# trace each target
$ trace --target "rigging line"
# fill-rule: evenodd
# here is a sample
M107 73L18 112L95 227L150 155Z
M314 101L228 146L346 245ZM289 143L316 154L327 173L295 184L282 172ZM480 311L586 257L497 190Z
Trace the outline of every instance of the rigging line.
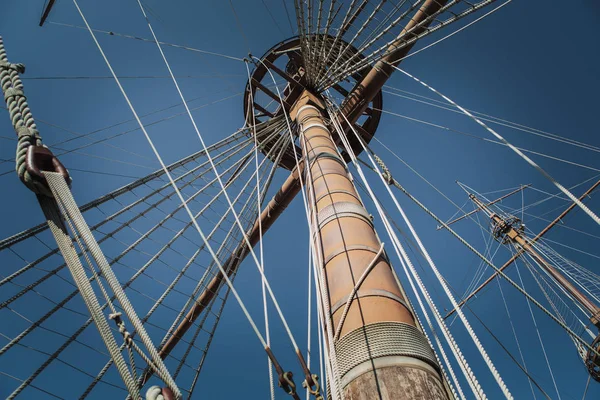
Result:
M564 223L560 223L562 224L556 224L555 226L570 230L571 231L579 233L584 235L590 237L597 239L600 239L600 236L588 233L588 232L574 228L569 226ZM534 219L540 220L549 223L553 221L539 216L538 216L528 213L523 213L526 215ZM506 206L503 206L511 212L512 212L519 211ZM554 211L558 209L564 209L564 207L560 206L551 211Z
M498 125L547 139L571 145L577 147L596 152L600 152L600 148L586 143L557 135L548 133L543 131L521 125L482 113L467 109L483 121L489 122ZM445 105L440 105L407 96L397 93L391 92L387 90L383 90L383 92L394 96L430 106L458 114L464 115L461 111L445 106L447 103L440 101L431 99L425 96L420 96L409 92L411 95L425 98ZM391 89L398 90L393 88Z
M286 0L281 0L283 4L287 18L292 34L292 36L295 32L290 16L289 11L287 7Z
M244 40L248 48L248 52L251 53L251 47L248 38L245 33L238 16L233 4L233 0L229 0L229 3L236 22L236 24L240 33ZM144 12L144 15L150 25L149 21ZM140 7L142 7L141 2L140 3Z
M81 137L82 135L63 127L49 122L41 119L37 119L35 120L45 125L50 126L56 128L60 130L76 136L77 137ZM140 154L126 149L118 146L107 143L105 145L119 150L129 154L137 156L141 158L148 159L150 160L150 158L146 156ZM0 164L9 161L14 161L14 158L9 160L3 160ZM60 143L50 144L49 147L53 147L56 144L62 144ZM8 110L6 107L0 106L0 109ZM16 139L12 138L11 139L16 141Z
M206 237L200 227L198 223L194 218L192 213L163 161L129 99L114 71L110 63L95 36L76 0L72 0L77 9L109 69L114 77L117 84L122 94L129 106L146 138L167 176L178 196L185 208L196 229L205 243L210 254L214 260L225 280L230 287L232 292L260 342L265 347L266 343L238 293L226 272L218 259Z
M407 264L418 284L420 289L425 297L430 308L434 314L436 321L440 327L460 367L468 382L471 389L477 398L486 398L485 394L469 367L467 362L455 342L447 326L443 320L429 293L424 285L408 255L393 230L382 206L375 197L370 186L359 165L357 159L348 142L340 125L340 121L336 119L334 111L329 110L330 115L348 153L352 158L354 164L360 176L371 199L375 205L386 230L391 240L405 272L410 281L410 276L406 268ZM418 292L415 291L414 286L410 285L415 293L418 299Z
M398 12L399 12L407 1L408 0L402 0L397 3L391 2L394 4L394 8L388 13L386 15L379 23L362 41L360 48L364 48L363 46L379 32L385 27L394 16Z
M540 239L544 242L550 242L564 247L577 252L590 256L595 258L600 259L600 256L587 252L565 244L560 242L556 241L546 238L542 239L544 240Z
M330 34L329 33L334 20L337 16L342 7L343 4L339 4L334 13L335 0L331 0L326 23L320 46L316 55L316 61L315 70L317 71L317 75L314 80L317 82L322 73L324 73L327 67L327 62L329 60L324 57L326 48L329 41Z
M506 143L464 132L458 130L433 123L385 110L374 108L375 110L409 120L415 122L441 129L483 141L511 148L512 145ZM543 153L519 147L515 147L518 151L532 154L551 159L557 161L597 172L600 172L600 169L583 164L578 163Z
M350 67L340 71L340 69L350 63L353 59L359 55L364 56L364 50L373 45L399 23L408 15L423 3L423 0L417 0L406 10L401 14L390 24L365 44L363 44L361 48L357 49L359 51L346 60L341 65L337 65L336 69L327 71L327 74L323 76L319 84L324 85L327 81L340 80L338 77L349 71ZM381 48L379 50L389 47L393 42L398 40L398 38L394 38ZM421 26L423 24L417 24L417 25L404 33L403 36L412 33L413 29ZM430 22L430 18L438 14L439 12L431 16L428 16L423 22L428 23ZM453 1L451 5L455 4L457 1ZM411 16L410 21L414 20Z
M307 223L311 226L318 226L316 222L316 213L311 212L307 196L309 194L310 184L308 190L303 177L303 172L296 149L295 142L292 132L292 124L287 113L283 113L287 125L290 141L296 164L301 190ZM324 347L326 352L330 352L332 357L327 356L328 362L325 367L331 367L333 379L330 380L333 400L340 399L340 390L336 354L332 334L333 329L330 318L321 315L327 327L326 331L329 339ZM313 274L315 278L315 285L319 284L320 290L324 293L326 293L323 280L316 266L322 264L318 262L320 253L316 251L316 243L310 240L310 247L315 261L313 263ZM319 290L316 290L317 296L317 300L321 305L323 310L329 313L329 302L327 296L320 296ZM273 74L266 64L259 58L251 56L256 60L262 64L266 69L273 82L276 82ZM284 101L278 87L274 86L282 108L284 108ZM310 168L306 168L306 171L310 178ZM300 139L302 141L302 130Z
M326 68L328 62L331 58L332 53L340 40L341 40L344 33L342 29L339 29L336 34L330 48L327 52L327 54L324 59L325 64L319 75L315 78L316 82L316 86L320 86L319 82L325 78L330 72L330 68ZM358 0L352 0L348 7L348 8L340 25L341 28L346 25L348 21L348 18L357 1ZM321 75L324 73L326 74L321 78Z
M539 133L543 136L547 136L575 144L579 144L582 147L596 150L600 150L600 147L579 141L556 134L504 119L467 108L467 110L480 117L482 120L498 124L500 125L529 133ZM384 85L384 88L392 89L397 92L400 92L431 101L438 104L433 104L409 97L400 95L392 92L386 91L387 93L436 107L453 112L458 113L458 111L448 107L446 107L446 102L400 89L388 85Z
M401 162L414 173L422 180L426 183L445 199L459 210L465 214L464 207L461 207L451 199L444 193L428 180L421 174L409 164L405 161L397 154L375 136L372 138L381 145L397 159ZM477 225L483 228L479 222L474 219L471 214L468 218Z
M29 385L29 386L46 394L54 398L65 400L64 398L56 395L52 393L34 385ZM17 381L22 383L25 382L25 381L12 375L0 370L0 374Z
M136 179L140 179L140 177L138 176L126 175L100 171L96 171L69 167L69 171L75 171L87 173L98 174L117 177L123 178Z
M280 319L298 356L303 359L298 346L276 298L269 283L260 267L260 263L245 231L225 189L223 193L246 243L272 301L276 309ZM169 63L156 36L151 24L140 1L137 1L145 18L150 31L155 41L175 86L200 141L208 159L213 169L217 172L211 157L207 150L205 142L200 133L194 118L187 104L176 78L175 78ZM162 165L162 161L151 140L144 128L143 130L145 135L149 143L155 152ZM119 82L123 94L130 105L132 112L135 112ZM267 347L264 339L261 334L260 338L264 348ZM224 188L221 178L217 175L219 185ZM253 320L252 325L258 335L260 334ZM222 274L226 273L222 266L218 264ZM192 219L193 217L186 204L186 209ZM200 232L200 227L196 224L199 231L204 240L204 235ZM228 283L230 282L228 277L224 276ZM232 286L232 291L236 296L236 292ZM141 128L143 126L138 118ZM170 174L166 174L171 179ZM212 248L208 248L212 253ZM248 313L247 318L251 318ZM118 84L118 78L115 77ZM276 365L275 360L272 361ZM267 353L271 356L272 353ZM108 61L105 56L108 65Z
M262 2L265 8L271 19L277 28L280 32L283 38L284 37L286 36L285 34L278 23L277 22L272 13L270 9L267 5L265 1L266 0L262 0Z
M598 303L598 297L592 293L580 280L573 276L574 275L573 270L567 270L564 265L560 265L560 262L556 262L556 257L560 261L564 261L569 264L569 260L562 258L557 252L555 256L548 253L554 251L550 248L546 248L537 243L533 243L533 248L539 252L544 259L548 260L548 264L559 270L568 278L572 281L586 294L593 298ZM599 278L592 273L592 272L584 270L580 272L580 277L587 275L587 281L593 284L589 278ZM533 261L544 270L544 271L551 279L554 283L555 278L550 275L545 268L541 265L540 261L532 257ZM566 292L564 288L560 287L562 292L573 301L574 301L578 308L582 309L570 293ZM581 311L586 315L590 313L583 310ZM577 268L573 265L570 265L574 268ZM583 269L582 267L578 266L579 268Z
M250 100L247 112L252 114L252 125L254 142L255 160L257 175L256 173L257 211L257 215L259 239L260 268L264 274L263 234L262 229L260 188L258 172L258 150L259 144L257 139L255 110L251 76L248 63L244 63L246 68L248 79ZM264 281L261 280L263 307L263 311L265 323L266 342L269 347L271 345L270 338L267 297ZM270 358L267 357L268 365L268 370L271 400L275 400L275 396L272 365ZM276 164L272 165L276 168Z
M42 76L38 77L25 77L20 79L25 80L36 80L40 81L49 80L94 80L115 79L111 76ZM244 75L238 74L204 74L202 75L181 75L176 77L179 79L205 78L224 77L240 77ZM119 79L170 79L170 76L119 76Z
M548 369L556 392L559 399L560 400L561 398L557 385L554 375L552 371L542 338L538 327L536 319L534 315L533 310L529 301L527 300L528 307L537 335L546 363ZM521 284L521 287L525 288L523 280L518 267L518 263L515 259L515 265L518 277Z
M150 255L149 261L137 271L123 287L126 288L157 259L166 249L171 248L171 244L186 230L192 225L189 223L179 231L175 236L154 255ZM117 262L123 257L132 249L136 247L141 241L148 237L169 218L182 207L178 205L177 209L167 216L154 227L150 229L138 239L123 252L112 260L111 259L110 266ZM34 327L39 325L46 319L55 312L79 292L76 290L68 296L56 307L44 316L33 325ZM6 351L11 346L31 332L32 328L28 328L20 334L10 343L0 350L0 354ZM39 283L46 279L49 276L47 275L22 291L17 296L13 296L10 301L16 300L19 296L27 290L31 290ZM199 212L196 217L200 215L211 204L207 204L204 209ZM65 263L56 270L50 272L51 277L57 270L63 268ZM107 238L106 236L99 241L99 244ZM209 234L209 240L216 229ZM9 304L7 299L3 304ZM42 372L37 370L36 374ZM95 280L94 276L90 281Z
M442 21L435 27L426 29L422 34L416 34L413 32L428 24L439 15L443 13L461 1L459 0L454 0L442 6L435 13L426 16L424 20L416 24L411 28L407 30L403 29L401 35L392 39L366 56L364 56L364 51L375 44L379 40L384 37L387 33L413 11L421 2L418 1L414 3L389 25L359 49L357 53L353 55L329 75L329 82L336 79L339 80L341 76L347 76L359 71L372 63L379 56L380 59L410 44L445 25L465 16L481 7L481 3L472 6L467 11L460 14L452 13L454 16L446 21ZM350 62L359 54L365 57L352 65ZM408 40L403 37L412 35L412 38ZM414 15L408 19L414 22ZM394 44L400 41L404 42L400 45ZM328 83L325 78L323 84Z
M159 347L163 347L168 338L172 335L173 331L183 316L185 311L194 299L199 291L203 286L206 278L209 274L214 263L214 260L205 270L205 272L202 277L197 283L196 287L186 303L180 312L177 316L161 342ZM236 228L235 223L230 229L224 241L223 240L216 254L221 255L222 251L229 251L226 246L233 234L235 228ZM229 213L230 209L228 209L226 213L222 216L211 232L209 233L208 238L210 240L217 230L221 223ZM196 258L205 247L203 244L189 260L184 268L186 270L193 262L194 264ZM99 375L99 379L107 371L111 364L110 359ZM174 240L173 240L163 246L159 253L168 248L169 248ZM90 392L96 382L94 382L86 389L86 393ZM138 381L140 384L144 382L144 378L146 372ZM251 194L243 208L245 210L251 198ZM245 188L235 200L236 204ZM186 230L192 224L188 222L185 228ZM233 180L229 180L227 184L233 184ZM146 268L151 263L148 263L142 268ZM156 259L156 256L152 256L151 260ZM249 180L244 187L244 188L248 186ZM215 196L212 201L216 200ZM253 154L252 150L249 154ZM198 215L202 214L202 210ZM148 319L151 315L147 315ZM205 315L203 322L206 317L206 313ZM178 209L182 207L179 205ZM208 204L205 208L209 206Z
M422 81L405 71L391 64L390 65L396 69L437 94L469 116L481 126L510 148L545 177L574 202L591 218L600 226L600 218L576 197L566 188L557 181L542 168L521 151L492 129L468 111L450 99Z
M523 353L521 347L511 315L506 300L502 287L501 282L499 278L497 278L496 281L498 285L505 308L506 312L511 328L517 347L521 360L523 364L523 368L524 372L528 378L530 387L534 400L536 399L535 393L533 387L532 380L528 372Z
M134 189L141 186L150 180L161 177L164 170L160 169L149 175L124 186L81 206L80 210L84 212L97 207L108 201L130 192ZM26 230L0 241L0 250L8 248L49 228L45 223ZM155 195L170 187L169 182L165 184L146 195L133 202L92 227L92 231L123 213L144 202ZM250 144L250 139L229 147L216 157L220 158L227 154L227 157L220 160L218 164L225 162L240 152ZM169 165L167 169L172 170L195 160L204 154L201 152L197 152L178 162ZM184 174L175 179L176 182L180 181L202 169L209 162L200 163ZM228 138L223 139L212 146L216 149L225 145L231 144L230 139L233 135ZM167 199L174 195L174 191L171 195L164 197L158 203ZM209 171L203 171L201 175L194 178L197 179ZM183 187L187 187L192 182L184 183ZM0 280L1 287L7 280ZM56 247L53 251L59 251Z
M113 135L108 137L91 142L69 150L62 149L63 152L56 154L57 157L75 152L93 146L97 144L101 144L107 141L139 130L141 128L137 127ZM63 144L73 140L88 136L125 123L133 120L123 121L108 127L103 128L69 139L50 145L52 148L59 144ZM146 124L146 127L155 125L182 115L187 113L184 111ZM243 93L239 93L237 94L192 108L193 111L216 103L236 97ZM0 177L15 172L11 170L1 173L0 172ZM158 111L162 111L175 106L172 106ZM14 159L9 160L14 162ZM149 113L153 114L154 112Z
M135 122L134 118L125 120L100 128L94 130L84 134L79 134L75 137L59 142L53 143L51 146L63 144L84 137L88 137L94 134L102 132L125 124L129 122ZM237 96L241 96L244 92L238 92L238 93L195 107L194 110L224 101ZM182 103L178 103L141 115L142 118L175 108L183 104ZM149 123L149 126L184 114L182 113L166 116L159 120ZM189 103L205 97L206 96L200 96L189 100ZM110 139L122 135L119 134L106 139ZM132 132L133 131L128 131L122 134ZM222 91L217 93L224 92ZM134 129L138 130L139 128Z
M446 11L455 4L459 3L462 0L456 0L449 3L442 7L435 13L427 17L422 21L416 24L410 29L403 33L401 37L393 39L389 44L384 45L351 66L342 71L340 66L339 71L336 76L330 76L330 78L322 83L321 89L330 87L336 80L340 81L347 77L370 67L371 63L377 60L381 60L386 57L401 49L412 45L417 41L426 36L474 12L494 2L496 0L485 0L471 6L459 14L451 12L453 16L441 22L435 18ZM414 33L415 30L420 30L424 26L428 26L432 19L436 19L439 23L432 27L428 27L419 34ZM350 60L356 56L355 54L341 66L345 67ZM404 38L409 34L413 37L410 39ZM401 44L393 44L401 41ZM381 33L379 37L384 36Z
M187 46L163 42L160 42L161 45L178 48L198 53L220 57L237 61L243 61L243 58L236 57L232 56L209 51L202 50L195 48ZM106 34L110 36L117 36L125 38L154 43L154 40L115 32L111 31L107 31L98 29L93 29L93 33L101 33ZM87 26L80 26L71 24L48 21L51 24L87 30Z
M588 390L591 377L591 373L590 375L589 373L587 381L583 395L582 400L584 400L586 399Z
M395 63L400 62L421 52L428 49L437 44L447 39L464 30L483 19L494 13L508 4L513 0L507 0L507 1L471 22L453 32L430 44L399 59L400 60L395 60Z
M422 203L411 194L396 180L392 178L393 185L401 191L427 214L431 217L458 240L488 265L535 305L569 334L578 340L583 346L594 354L600 354L584 340L580 337L571 329L551 313L538 301L534 298L525 290L509 277L463 238L440 218L430 210Z
M376 6L368 17L362 24L354 36L349 40L345 46L345 48L343 43L341 43L341 47L339 52L337 58L333 61L332 66L342 60L346 56L347 52L352 50L353 44L363 32L381 8L385 4L386 0L382 0ZM358 16L356 13L360 13L364 8L368 0L364 0L362 4L360 5L352 18L353 19Z
M545 392L541 386L533 377L527 370L525 366L520 364L516 359L504 345L500 340L486 324L477 315L472 309L468 303L466 306L470 310L473 315L481 324L492 337L500 346L507 354L511 359L521 370L527 377L530 383L534 384L548 400L551 400L551 397Z

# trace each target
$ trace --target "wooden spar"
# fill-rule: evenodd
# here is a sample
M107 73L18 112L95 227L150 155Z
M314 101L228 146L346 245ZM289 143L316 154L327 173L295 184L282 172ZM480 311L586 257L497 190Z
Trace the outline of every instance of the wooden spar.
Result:
M215 276L196 300L194 304L171 336L159 350L159 355L164 359L172 350L202 312L217 294L224 280L224 276L220 273ZM300 190L300 186L298 177L303 169L303 163L300 163L300 173L296 167L292 172L280 189L269 202L260 215L260 225L263 235L267 231L290 203ZM230 277L233 274L244 259L249 254L250 250L243 240L228 259L223 263L223 267L227 272ZM258 219L247 233L248 239L252 246L258 244L260 237L259 222Z
M417 327L411 310L397 281L367 212L348 173L345 161L341 158L323 117L324 107L321 99L305 91L289 113L299 126L309 201L312 205L311 216L316 262L322 284L318 287L326 305L322 310L327 328L336 350L331 356L337 358L337 377L328 379L339 383L345 399L424 399L439 400L449 398L432 350L423 334Z
M55 0L48 0L48 2L45 7L42 14L39 24L40 27L43 26L43 25L47 18L51 10L55 3Z
M531 184L526 185L520 187L520 188L513 191L501 197L486 204L486 206L489 206L497 203L507 198L512 195L517 193L525 189L526 188L531 186ZM478 207L476 209L469 212L447 223L448 226L461 220L481 210L481 209L482 208ZM443 227L438 225L437 230L443 229Z
M533 238L529 240L528 249L534 243L542 237L553 227L559 222L572 210L576 207L576 203L572 202L570 206L566 208L563 212ZM484 288L494 279L500 274L496 270L489 278L457 305L461 307ZM519 250L503 265L499 269L499 271L503 271L525 252L525 248ZM593 185L583 194L578 198L581 202L600 185L600 180ZM452 315L456 310L455 308L444 317L447 318Z
M382 88L386 82L395 70L395 68L408 53L417 41L400 48L397 46L404 41L404 37L407 32L412 29L411 35L416 36L427 30L431 20L416 28L415 27L442 8L447 2L447 0L426 0L410 20L394 42L388 48L389 53L378 61L364 78L352 91L343 104L341 110L351 124L355 123L360 117L373 99ZM341 117L340 120L345 121Z

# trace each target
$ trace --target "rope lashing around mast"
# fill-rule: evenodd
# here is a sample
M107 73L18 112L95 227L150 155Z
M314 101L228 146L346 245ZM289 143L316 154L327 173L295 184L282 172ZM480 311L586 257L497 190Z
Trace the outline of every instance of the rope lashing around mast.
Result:
M74 242L79 245L89 266L97 277L100 274L104 276L114 294L150 355L149 358L135 343L116 309L110 304L113 312L109 318L115 321L129 351L133 348L167 385L168 389L164 393L171 392L173 400L181 398L181 393L159 355L150 338L117 279L83 217L73 197L69 187L71 179L66 169L47 147L42 146L42 141L23 91L23 85L19 76L25 69L23 64L9 64L3 42L0 36L0 82L13 126L18 136L16 163L17 174L22 182L35 193L53 235L82 297L115 364L131 396L136 400L141 398L134 376L135 370L132 353L130 351L130 361L133 371L130 371L112 333L87 274L75 247ZM95 271L87 252L93 257L101 272ZM108 296L103 286L97 280L104 295L108 301ZM69 235L67 224L73 234L74 238Z

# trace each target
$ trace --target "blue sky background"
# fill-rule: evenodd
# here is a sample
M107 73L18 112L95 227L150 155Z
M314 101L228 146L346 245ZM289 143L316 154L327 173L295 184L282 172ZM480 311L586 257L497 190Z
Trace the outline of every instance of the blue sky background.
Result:
M514 1L500 11L455 36L403 62L402 67L468 108L600 147L598 123L600 8L593 0L555 1ZM43 2L36 0L4 0L0 13L0 30L11 61L26 64L25 90L35 117L81 134L132 117L112 79L60 80L31 80L35 77L110 75L87 31L49 23L41 29L37 25ZM376 136L459 205L468 199L454 181L462 181L480 192L490 192L529 183L544 191L557 192L551 184L506 148L384 114ZM260 55L276 43L293 35L281 1L232 1L240 20L241 34L228 1L165 2L146 0L153 12L150 18L160 40L233 56ZM229 301L198 384L198 399L269 398L265 355L236 303ZM195 77L179 80L186 98L202 97L195 104L213 103L193 113L206 143L212 143L243 126L241 93L247 79L243 62L170 48L164 48L176 75ZM299 342L305 350L306 330L307 229L301 200L297 198L265 237L266 273ZM61 159L72 172L74 197L82 204L160 167L140 131L136 131L110 143L130 149L146 157L135 157L105 146L94 146ZM473 255L446 233L435 231L436 224L398 194L437 264L451 284L461 293L470 281L476 264ZM565 186L572 186L599 174L598 154L499 126L497 130L514 144L592 167L582 168L539 157L534 158ZM562 399L581 399L588 376L569 338L540 313L535 314ZM119 76L166 76L166 69L154 44L103 35L98 37ZM5 237L43 221L34 197L20 184L12 172L0 177L2 217L0 236ZM79 2L92 27L142 37L151 37L136 1ZM503 283L528 366L549 396L557 398L523 297ZM202 149L187 117L180 117L147 129L167 163ZM466 117L386 94L383 109L487 138L491 136ZM138 113L142 114L180 102L170 79L126 79L123 83ZM396 179L441 217L448 218L457 210L376 143L373 148L388 164ZM496 284L473 302L473 309L515 355L516 347ZM527 380L473 317L473 323L516 399L532 397ZM260 280L251 262L245 262L235 283L254 317L261 322ZM500 392L463 330L456 322L454 331L489 398L500 398ZM559 226L547 237L597 256L598 239ZM299 385L301 374L280 324L272 313L274 348L285 367L294 370ZM14 136L6 111L0 110L0 158L13 158L15 142L5 138ZM83 25L71 1L59 0L48 21ZM565 220L566 225L599 236L600 229L578 209ZM597 273L598 258L557 246L559 252ZM394 75L388 85L425 96L433 95L404 76ZM484 243L480 231L471 221L457 225L458 231L483 251ZM70 134L40 123L40 130L46 145L69 138ZM427 271L422 273L441 309L449 305ZM539 215L568 203L554 199L531 213ZM528 227L536 233L545 225L543 221L525 217ZM600 395L600 385L591 381L588 400ZM373 181L387 208L393 209L378 181ZM539 192L527 191L526 203L545 197ZM587 202L597 213L600 209L597 196ZM0 173L14 169L11 162L0 163ZM285 178L285 171L280 171L272 190ZM519 208L521 199L517 198L506 204ZM508 256L507 251L496 259L499 266ZM453 30L454 26L432 37L438 38ZM578 196L592 182L574 190ZM0 379L0 396L8 394ZM278 24L267 14L266 3ZM277 388L277 398L286 398ZM384 243L390 242L380 229Z

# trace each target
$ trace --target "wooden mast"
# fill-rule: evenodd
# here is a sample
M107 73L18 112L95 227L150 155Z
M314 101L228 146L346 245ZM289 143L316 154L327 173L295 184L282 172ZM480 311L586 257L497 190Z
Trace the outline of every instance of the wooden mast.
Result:
M600 328L600 308L554 267L540 254L534 249L534 242L525 237L520 229L516 228L508 221L492 211L480 200L473 194L468 195L473 202L489 216L497 230L503 239L506 239L518 245L522 251L530 255L542 269L552 276L557 283L587 311L593 324Z
M330 377L330 382L338 380L345 399L416 399L448 399L448 395L435 356L424 335L417 327L412 313L395 279L390 265L375 231L370 216L364 207L348 174L346 163L340 156L323 116L324 108L322 100L305 90L289 113L299 126L305 169L304 175L312 211L314 245L322 282L320 290L324 305L323 313L329 333L326 337L333 338L336 360L338 377ZM362 276L367 276L353 297L358 281ZM350 305L345 316L344 312L348 301Z
M576 204L573 202L557 217L534 237L529 239L529 243L533 244L546 234L549 230L562 220L569 212L575 208ZM496 272L487 279L487 280L474 290L463 300L458 305L458 307L462 307L465 303L471 299L500 274ZM524 253L523 248L516 253L499 268L499 271L503 271ZM583 194L578 198L581 202L600 185L600 180L593 185ZM457 310L454 309L448 313L445 318L447 318Z

